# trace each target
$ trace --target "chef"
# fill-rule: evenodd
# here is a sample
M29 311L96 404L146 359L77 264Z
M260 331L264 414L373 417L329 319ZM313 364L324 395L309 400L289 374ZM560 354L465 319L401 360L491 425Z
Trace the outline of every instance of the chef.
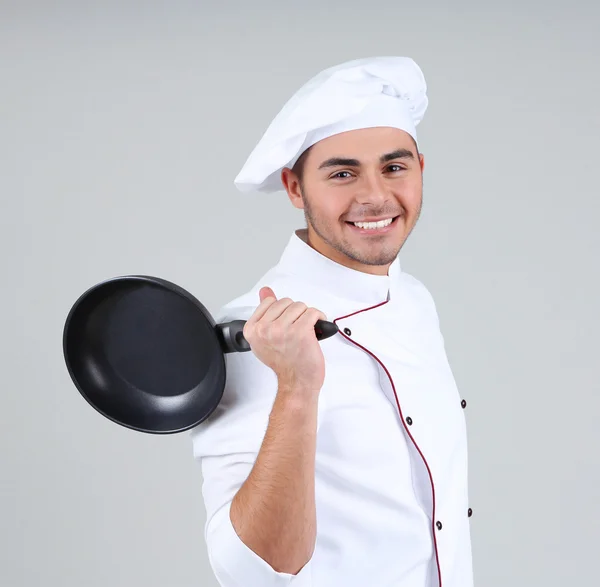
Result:
M448 362L434 300L425 285L402 269L398 256L421 212L424 162L415 131L428 106L425 78L419 66L408 57L377 57L351 61L325 69L298 90L275 117L234 181L242 192L285 192L293 206L304 211L306 226L293 231L277 262L249 291L221 308L216 321L248 320L243 331L253 351L226 355L227 379L222 401L211 417L191 431L194 455L201 464L206 521L204 536L210 564L221 587L469 587L473 585L470 533L465 400L461 397ZM339 333L318 342L313 327L320 318L337 323Z

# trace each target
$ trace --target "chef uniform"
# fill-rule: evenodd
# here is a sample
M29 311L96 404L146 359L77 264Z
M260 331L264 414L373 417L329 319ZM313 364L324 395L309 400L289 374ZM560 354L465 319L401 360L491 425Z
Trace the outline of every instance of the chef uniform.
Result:
M215 316L218 322L249 318L259 304L259 288L268 285L279 299L287 297L319 309L340 328L336 335L320 342L325 357L325 378L318 403L315 485L317 537L313 556L296 575L277 571L241 541L228 516L232 500L250 472L261 447L277 390L277 376L251 352L226 354L227 378L222 400L213 414L191 432L195 458L201 463L206 514L205 539L211 566L222 587L473 587L469 516L465 399L461 398L448 362L434 300L425 285L403 270L397 256L386 275L373 275L340 265L309 246L305 228L292 233L277 264L266 272L249 291L224 306ZM278 180L282 165L291 167L305 148L326 136L354 128L382 125L399 127L416 137L415 129L427 106L424 78L413 60L399 56L350 61L322 72L297 92L276 118L235 182L243 190L271 191L283 188Z

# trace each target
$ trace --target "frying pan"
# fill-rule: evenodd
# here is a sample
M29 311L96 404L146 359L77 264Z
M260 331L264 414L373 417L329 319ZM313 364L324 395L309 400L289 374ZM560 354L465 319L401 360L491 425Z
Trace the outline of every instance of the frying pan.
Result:
M130 429L153 434L171 434L189 430L204 421L216 408L222 398L226 379L225 353L251 351L250 347L243 335L244 319L217 324L204 305L180 286L160 278L140 274L110 278L92 287L82 294L72 307L67 317L63 333L63 352L69 374L79 392L94 409L113 422ZM319 341L337 334L337 324L320 320L315 323L315 335Z

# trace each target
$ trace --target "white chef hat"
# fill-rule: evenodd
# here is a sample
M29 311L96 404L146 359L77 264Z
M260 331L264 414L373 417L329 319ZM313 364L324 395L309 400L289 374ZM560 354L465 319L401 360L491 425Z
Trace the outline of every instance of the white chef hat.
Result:
M407 132L417 141L416 127L422 119L428 106L427 89L424 76L420 68L411 58L391 56L359 59L346 62L329 68L319 73L302 86L288 101L273 120L234 181L240 191L274 192L284 189L281 180L281 172L284 167L292 167L304 151L322 139L346 131L381 126L398 128Z

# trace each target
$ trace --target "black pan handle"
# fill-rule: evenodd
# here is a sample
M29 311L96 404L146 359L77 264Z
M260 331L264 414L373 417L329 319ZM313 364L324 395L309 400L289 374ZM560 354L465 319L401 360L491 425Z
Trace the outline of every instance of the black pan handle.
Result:
M215 325L217 335L224 353L239 352L244 352L252 350L243 335L243 330L246 320L236 320L225 323ZM328 321L318 320L314 327L316 336L319 341L326 339L336 334L339 329L336 324Z

